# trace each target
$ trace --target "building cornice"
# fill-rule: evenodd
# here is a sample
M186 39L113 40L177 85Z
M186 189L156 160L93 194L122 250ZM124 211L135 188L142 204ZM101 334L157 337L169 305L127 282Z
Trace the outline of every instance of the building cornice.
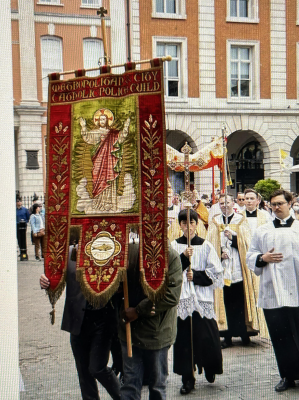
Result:
M14 111L19 115L36 115L40 116L44 114L47 110L47 108L46 107L38 106L33 106L17 105L19 106L14 106Z
M94 16L90 15L89 16L77 14L67 14L44 12L34 12L34 22L47 23L69 25L84 25L91 26L89 25L101 26L101 20L98 16ZM111 25L110 17L105 18L107 28Z
M200 108L192 109L188 108L184 109L171 107L171 108L167 107L167 104L165 104L165 110L166 114L187 115L239 115L262 116L294 116L299 117L299 110L293 109L294 110L277 109L279 108L268 110L270 109L231 109L213 108L207 109L209 108Z

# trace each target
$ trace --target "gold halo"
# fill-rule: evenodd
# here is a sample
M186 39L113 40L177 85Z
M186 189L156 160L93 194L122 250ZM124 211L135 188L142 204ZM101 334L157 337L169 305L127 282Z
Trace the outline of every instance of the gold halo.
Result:
M106 115L106 116L108 120L108 125L109 127L113 124L114 120L114 116L110 109L100 109L96 111L93 118L95 126L96 125L97 125L98 120L101 115Z

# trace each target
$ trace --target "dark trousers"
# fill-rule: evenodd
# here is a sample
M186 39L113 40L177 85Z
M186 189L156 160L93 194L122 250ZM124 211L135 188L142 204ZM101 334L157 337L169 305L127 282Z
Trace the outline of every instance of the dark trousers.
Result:
M201 374L203 369L210 375L223 373L222 364L222 356L219 333L216 321L213 319L202 318L198 312L193 312L192 317L193 347L193 356L194 366L197 366L199 374ZM177 337L173 348L174 352L174 364L173 368L174 372L182 376L182 381L184 385L188 381L195 382L192 369L191 346L191 327L190 316L184 320L178 318L177 331Z
M45 253L45 246L46 242L45 240L45 236L38 237L34 236L33 238L35 246L35 257L39 257L40 255L40 248L41 250L41 257L44 257Z
M169 346L163 348L158 350L152 350L144 349L133 346L133 357L129 358L127 354L127 344L121 341L123 358L124 374L124 384L121 388L121 400L140 400L144 371L149 371L148 381L149 387L149 400L166 400L166 381L168 374L168 352Z
M232 337L241 337L244 341L248 340L249 336L247 332L247 328L245 322L245 311L244 296L243 281L232 284L231 286L224 286L223 292L224 296L224 302L226 313L228 329L227 331L221 331L220 336L224 337L226 341L230 341Z
M107 367L112 340L114 321L109 314L109 309L105 309L90 311L86 310L80 334L76 335L71 334L70 340L72 349L76 364L82 396L82 400L99 400L98 390L96 381L97 379L107 391L112 399L120 400L120 385L119 381L111 368Z
M299 307L281 307L283 308L271 309L263 309L270 336L275 354L278 367L281 378L287 378L290 380L299 380Z

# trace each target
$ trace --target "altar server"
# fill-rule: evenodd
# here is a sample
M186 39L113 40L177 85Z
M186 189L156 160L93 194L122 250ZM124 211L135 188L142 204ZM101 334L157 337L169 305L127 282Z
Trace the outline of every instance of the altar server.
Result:
M183 385L180 390L181 395L188 394L195 386L194 367L197 366L200 375L204 368L206 380L212 384L215 379L215 374L222 374L222 357L219 334L214 307L214 287L223 287L223 269L218 256L211 243L195 234L198 223L198 215L194 210L190 210L190 233L191 246L188 248L187 237L188 233L187 218L187 210L182 210L177 218L184 235L173 241L172 246L180 254L183 272L183 280L181 296L178 306L178 320L177 337L174 346L174 372L182 376ZM189 255L191 259L191 269L189 272ZM192 317L192 325L190 319Z
M260 284L258 306L263 309L277 362L281 380L274 388L278 393L296 385L294 381L299 379L299 249L298 245L299 229L299 221L293 219L290 213L292 194L283 190L276 190L270 197L270 202L272 209L276 216L274 220L256 229L252 239L247 258L248 267L260 276Z

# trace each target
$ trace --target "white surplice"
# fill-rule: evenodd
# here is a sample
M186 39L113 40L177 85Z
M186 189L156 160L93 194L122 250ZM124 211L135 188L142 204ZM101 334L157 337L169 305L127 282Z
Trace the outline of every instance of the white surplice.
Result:
M187 268L183 273L183 280L180 300L178 306L178 316L183 320L192 315L194 311L198 312L202 318L205 317L209 319L213 318L216 319L214 308L214 288L222 288L224 284L223 275L223 268L215 249L209 241L205 240L201 245L190 245L194 248L194 252L191 258L191 266L194 271L205 271L206 275L213 281L213 285L202 287L204 286L195 285L187 280ZM175 240L170 244L179 254L183 253L187 246L187 244L179 243Z
M260 276L260 282L258 306L262 308L269 309L284 307L299 307L299 221L295 220L291 227L275 228L273 222L265 224L257 228L252 238L251 245L246 257L248 266L255 274ZM264 254L274 247L274 253L283 253L283 261L279 263L270 263L264 267L256 267L256 259L259 254Z

